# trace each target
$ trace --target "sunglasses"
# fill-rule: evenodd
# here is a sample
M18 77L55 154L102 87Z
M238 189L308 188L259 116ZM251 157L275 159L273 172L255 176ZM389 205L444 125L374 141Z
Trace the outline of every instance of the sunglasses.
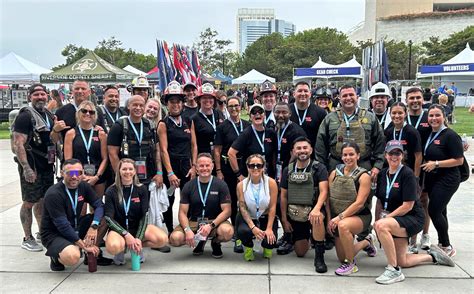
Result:
M219 105L223 105L225 102L226 101L218 100L217 101Z
M238 104L234 104L236 105L228 105L227 108L230 109L236 109L240 107L240 105Z
M400 151L392 151L387 154L390 156L398 156L402 155L402 152Z
M262 114L264 113L264 110L262 109L255 109L257 110L252 110L250 113L251 115Z
M81 170L68 170L70 171L65 171L65 174L69 176L70 177L75 177L73 176L77 177L81 176L83 173L83 171Z
M96 114L96 111L94 110L80 109L80 110L82 114L87 114L88 112L90 116L91 114L91 116Z
M263 164L257 163L259 164L255 163L250 163L252 164L247 164L248 169L261 169L265 166Z

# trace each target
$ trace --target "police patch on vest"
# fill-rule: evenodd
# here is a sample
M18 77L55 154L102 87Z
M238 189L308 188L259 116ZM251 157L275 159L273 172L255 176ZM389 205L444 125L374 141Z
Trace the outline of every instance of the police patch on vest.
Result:
M291 173L290 176L290 181L297 183L303 183L307 181L310 174L308 173Z

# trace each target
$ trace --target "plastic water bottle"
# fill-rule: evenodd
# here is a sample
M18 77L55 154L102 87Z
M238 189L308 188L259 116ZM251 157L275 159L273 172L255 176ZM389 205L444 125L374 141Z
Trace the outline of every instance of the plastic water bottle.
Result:
M262 245L261 247L262 240L256 239L254 241L254 246L253 248L254 252L258 253L262 252Z
M462 138L463 149L467 144L467 137L466 133L463 133Z
M138 253L133 250L131 250L131 261L132 271L139 271L140 269L141 264L140 263L140 256Z

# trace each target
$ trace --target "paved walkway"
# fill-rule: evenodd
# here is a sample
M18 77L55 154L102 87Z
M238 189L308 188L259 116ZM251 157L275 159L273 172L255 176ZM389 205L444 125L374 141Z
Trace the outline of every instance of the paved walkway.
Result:
M431 292L448 293L474 293L474 249L472 245L474 241L474 176L463 183L449 205L450 232L452 241L458 252L455 258L456 267L452 268L433 265L427 265L403 270L407 280L390 286L382 286L375 283L374 279L383 272L386 261L382 251L374 258L370 258L363 252L358 255L359 272L349 277L338 277L333 274L338 264L334 250L327 252L326 256L329 272L322 275L314 272L313 262L314 252L309 252L305 258L297 258L294 253L286 256L275 256L270 261L257 257L253 263L244 262L241 255L233 253L231 244L224 244L224 257L219 260L211 258L209 245L204 255L199 257L193 257L189 248L172 248L170 255L145 249L146 260L140 272L131 272L130 261L124 266L99 267L98 272L91 274L87 272L87 267L81 264L60 273L54 273L49 270L49 260L43 252L31 253L20 248L22 233L19 214L21 200L17 170L7 141L0 140L0 292L5 293L132 293L308 293L312 292L351 293L385 292L408 293ZM474 162L474 140L469 139L472 147L467 157L470 162ZM432 240L436 241L436 230L431 229ZM33 229L36 233L37 227L35 223Z

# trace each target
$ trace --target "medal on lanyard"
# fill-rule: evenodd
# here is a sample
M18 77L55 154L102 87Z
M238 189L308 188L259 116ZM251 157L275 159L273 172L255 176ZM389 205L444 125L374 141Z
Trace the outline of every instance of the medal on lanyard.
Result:
M404 165L400 164L391 182L390 179L388 175L389 172L387 170L386 179L387 183L386 184L386 189L384 206L383 210L386 212L388 212L387 207L388 209L388 205L390 194L390 192L397 178L399 173Z
M92 128L90 131L90 135L88 140L86 140L84 133L81 127L79 126L78 128L87 153L87 164L84 164L84 171L87 176L94 176L95 174L95 165L90 163L90 150L92 142L93 134L94 132Z
M130 194L128 200L129 201L125 201L125 199L123 199L123 203L125 214L126 224L126 228L128 231L129 227L129 222L128 215L130 207L131 200L133 191L133 185L132 183Z
M252 124L252 128L255 136L256 137L259 144L262 150L262 153L265 154L265 148L264 144L265 140L265 129L263 132L262 138L259 137L257 132L254 126Z
M426 152L429 146L440 134L446 127L443 125L439 131L435 133L435 134L432 139L432 137L433 133L430 134L424 148L424 156L426 156Z
M197 181L198 190L201 201L203 205L202 214L201 220L204 220L205 212L205 211L207 200L210 190L213 179L213 176L211 176L210 180L206 189L204 196L203 197L201 186L198 176Z
M415 126L414 127L417 129L419 125L424 114L425 110L423 108L422 112L418 118L418 119ZM407 118L409 124L413 126L413 125L411 121L410 115L408 115Z
M74 229L78 234L78 230L77 225L78 227L77 220L77 210L76 212L78 201L78 188L76 189L75 194L74 201L69 190L65 185L65 190L70 200L73 212L74 217L74 221L75 225L74 224Z
M309 106L306 108L303 114L303 115L302 119L299 115L299 114L296 104L293 104L299 121L299 125L302 126L302 125L305 120L305 118L307 114L307 112L309 108Z
M243 124L241 119L240 121L240 132L239 130L235 124L232 120L232 119L229 118L228 120L230 121L238 137L243 130Z
M263 186L263 182L262 179L259 183L258 188L258 190L254 189L254 185L252 182L251 185L250 184L252 191L253 195L256 206L256 218L259 219L262 213L259 211L260 203L260 195L261 187ZM250 179L249 180L250 182Z

